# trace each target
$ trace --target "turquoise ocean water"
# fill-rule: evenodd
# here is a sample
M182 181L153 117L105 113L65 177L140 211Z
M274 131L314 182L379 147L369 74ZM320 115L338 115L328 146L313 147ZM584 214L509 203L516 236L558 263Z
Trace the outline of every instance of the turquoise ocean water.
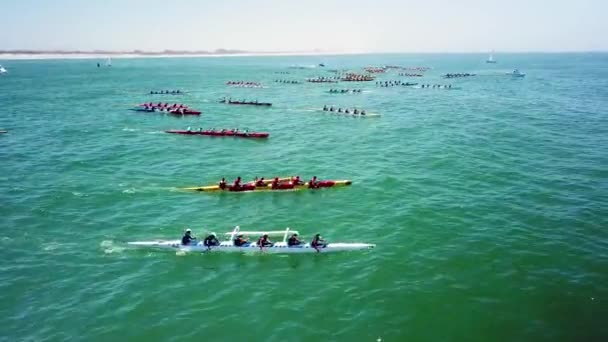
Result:
M10 73L0 77L0 128L10 131L0 136L0 341L112 340L217 341L539 341L605 341L608 337L608 73L608 54L577 54L497 55L498 64L485 64L483 55L357 55L347 56L114 59L112 67L96 68L96 60L2 61ZM376 250L330 255L207 255L127 249L125 241L178 238L187 225L197 234L228 231L235 225L252 230L294 228L307 238L320 231L328 240L377 243ZM351 187L311 192L216 194L182 192L176 188L214 183L221 178L294 175L353 180ZM423 79L406 79L392 70L378 79L448 84L457 89L379 88L373 83L312 84L282 85L272 80L333 75L325 69L360 69L366 65L432 66ZM269 141L179 136L161 133L165 130L190 127L247 128L271 133ZM182 102L203 111L203 116L181 118L128 111L133 105L147 101ZM361 107L382 117L361 119L341 117L317 111L324 105ZM231 107L216 102L222 96L273 102L272 108ZM230 80L260 81L264 89L228 88L224 83ZM180 97L150 96L147 91L178 88L189 93ZM449 72L474 72L479 76L445 81L439 75ZM328 88L362 88L362 94L328 94ZM528 75L521 80L503 75L516 67ZM327 68L289 69L289 65L314 65L324 62Z

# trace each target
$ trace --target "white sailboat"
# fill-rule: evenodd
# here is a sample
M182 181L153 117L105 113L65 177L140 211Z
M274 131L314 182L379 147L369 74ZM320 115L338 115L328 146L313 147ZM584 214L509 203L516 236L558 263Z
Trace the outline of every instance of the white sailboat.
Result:
M8 73L8 72L1 64L0 67L0 74Z
M493 54L494 54L494 51L492 51L489 56L487 60L486 59L486 63L490 63L494 64L496 63L496 59L495 61Z
M112 62L111 57L108 57L107 61L106 62L106 66L110 67L112 66Z

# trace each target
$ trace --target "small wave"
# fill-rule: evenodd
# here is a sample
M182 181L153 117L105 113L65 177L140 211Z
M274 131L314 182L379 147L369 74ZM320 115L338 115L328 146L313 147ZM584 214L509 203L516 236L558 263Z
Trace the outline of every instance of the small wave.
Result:
M72 192L72 196L73 195L77 197L87 197L87 194L86 194L79 192Z
M48 251L50 251L58 249L60 246L60 244L55 242L51 242L49 243L45 243L43 250Z
M146 132L146 134L163 134L166 132L162 131L153 131L149 132Z
M176 251L176 256L185 256L187 254L186 251L180 250Z
M100 247L104 248L109 247L113 245L113 241L111 240L104 240L100 243Z
M136 190L133 188L128 188L130 189L123 190L122 193L128 194L132 194L136 193Z
M139 129L129 128L124 128L121 130L130 132L139 131Z

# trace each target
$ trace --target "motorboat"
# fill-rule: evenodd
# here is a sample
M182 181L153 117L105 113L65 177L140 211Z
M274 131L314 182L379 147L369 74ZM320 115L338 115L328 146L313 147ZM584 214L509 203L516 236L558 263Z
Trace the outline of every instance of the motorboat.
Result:
M195 240L191 243L187 245L183 245L180 240L166 240L146 241L128 242L127 244L132 247L162 250L171 250L187 252L213 252L236 253L259 253L282 254L326 253L368 250L375 248L375 244L361 243L328 243L321 246L314 247L309 243L304 243L294 246L289 246L287 241L290 234L298 234L298 232L289 228L279 231L241 231L238 225L230 232L225 233L226 239L217 245L209 246L205 246L204 241ZM283 239L268 246L261 247L255 242L249 242L241 246L234 245L234 240L240 235L257 237L267 234L269 237L274 236L282 236Z
M525 73L520 72L518 69L515 69L511 72L505 74L514 77L525 77Z

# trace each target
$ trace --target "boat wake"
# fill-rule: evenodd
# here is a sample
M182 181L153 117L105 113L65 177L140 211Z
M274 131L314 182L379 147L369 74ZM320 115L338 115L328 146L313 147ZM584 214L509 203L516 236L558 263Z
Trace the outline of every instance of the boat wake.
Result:
M119 246L115 245L113 241L111 240L105 240L100 243L100 246L103 250L105 254L107 254L122 253L126 248L127 247Z

